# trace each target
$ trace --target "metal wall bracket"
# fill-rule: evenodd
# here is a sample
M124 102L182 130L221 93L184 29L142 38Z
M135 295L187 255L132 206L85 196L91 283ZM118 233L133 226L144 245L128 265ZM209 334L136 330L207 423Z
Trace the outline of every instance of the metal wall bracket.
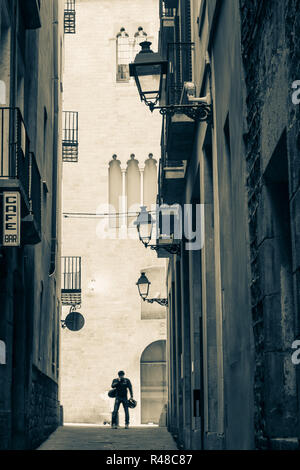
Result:
M167 307L168 305L168 301L166 298L162 298L160 299L161 298L146 299L148 298L142 300L149 302L147 303L151 303L151 304L155 302L162 306L163 306Z
M173 245L164 246L162 245L149 245L145 246L148 247L148 246L153 250L157 251L161 249L163 249L167 251L168 253L176 255L180 255L181 252L180 245L175 244Z
M156 109L158 109L161 115L166 116L172 116L176 114L184 114L190 118L196 121L201 122L205 121L209 123L211 122L212 114L212 105L205 103L199 103L179 105L156 106L151 103L150 102L149 107L152 113Z

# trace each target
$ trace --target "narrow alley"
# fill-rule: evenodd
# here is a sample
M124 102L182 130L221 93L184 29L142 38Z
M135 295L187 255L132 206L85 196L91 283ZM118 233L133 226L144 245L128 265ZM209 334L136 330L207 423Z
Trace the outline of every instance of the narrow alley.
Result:
M196 456L210 456L235 451L257 451L300 450L300 0L0 0L0 451L21 451L37 459L53 455L55 467L62 463L53 452L27 453L32 450L97 451L96 466L122 464L122 450L130 467L154 465L194 465ZM83 469L90 465L83 451ZM154 463L154 455L168 457ZM132 465L135 452L142 457ZM108 454L114 461L105 462Z
M105 426L73 425L65 425L58 428L37 450L176 450L177 446L171 435L165 427L147 427L140 426L127 429L121 428L115 429Z

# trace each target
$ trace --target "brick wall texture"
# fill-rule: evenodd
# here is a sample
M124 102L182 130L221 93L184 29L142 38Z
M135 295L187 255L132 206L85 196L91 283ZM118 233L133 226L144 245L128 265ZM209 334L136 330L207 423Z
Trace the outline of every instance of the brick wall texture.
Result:
M60 423L60 408L58 400L58 385L56 383L33 366L33 371L31 387L31 392L28 409L28 434L31 448L37 448L57 427Z

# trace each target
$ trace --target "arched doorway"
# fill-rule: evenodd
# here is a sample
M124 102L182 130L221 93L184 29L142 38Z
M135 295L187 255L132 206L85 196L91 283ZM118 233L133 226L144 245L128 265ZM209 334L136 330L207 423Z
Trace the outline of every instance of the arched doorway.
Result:
M146 347L141 356L140 364L141 384L141 423L146 424L150 423L159 424L161 416L165 411L165 405L167 401L166 363L166 340L160 340L152 343Z

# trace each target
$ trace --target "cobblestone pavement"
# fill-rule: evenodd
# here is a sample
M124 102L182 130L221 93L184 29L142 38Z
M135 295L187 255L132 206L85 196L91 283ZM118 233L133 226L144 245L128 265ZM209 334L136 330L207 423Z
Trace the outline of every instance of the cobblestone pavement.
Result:
M64 425L56 430L37 450L176 450L177 446L171 435L166 428L158 427L132 427L127 430L122 427L115 429L103 426L71 425Z

